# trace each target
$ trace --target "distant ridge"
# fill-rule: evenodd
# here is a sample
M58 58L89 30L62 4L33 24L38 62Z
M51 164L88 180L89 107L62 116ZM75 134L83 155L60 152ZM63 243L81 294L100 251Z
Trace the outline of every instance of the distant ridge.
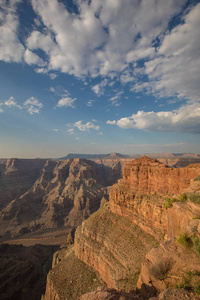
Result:
M200 155L199 154L191 153L152 153L138 154L134 154L128 155L117 153L113 152L115 153L101 154L82 154L70 153L66 156L59 158L59 160L71 159L78 158L93 160L96 159L115 159L128 158L133 159L138 158L144 155L148 156L148 157L152 158L175 159L189 159L187 158L196 159L200 159Z
M70 153L66 156L58 159L64 160L67 159L81 158L84 159L112 159L123 158L127 158L131 156L127 155L123 155L119 153L100 154L80 154Z

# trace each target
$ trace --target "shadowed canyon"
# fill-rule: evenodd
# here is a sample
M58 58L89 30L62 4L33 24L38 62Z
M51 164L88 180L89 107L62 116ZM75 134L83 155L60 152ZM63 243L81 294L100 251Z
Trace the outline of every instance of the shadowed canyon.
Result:
M81 158L70 158L58 160L27 160L13 159L0 161L0 171L1 209L0 213L1 259L1 284L0 289L3 299L27 299L31 289L38 292L32 293L32 299L41 299L46 300L83 299L173 299L199 299L200 287L200 166L198 157L184 156L172 157L168 154L156 159L145 156L136 158L112 154L105 157L96 157L89 160ZM53 256L52 268L46 279L46 275L51 267L52 256ZM19 277L18 284L14 286L15 279ZM62 244L62 249L54 254Z

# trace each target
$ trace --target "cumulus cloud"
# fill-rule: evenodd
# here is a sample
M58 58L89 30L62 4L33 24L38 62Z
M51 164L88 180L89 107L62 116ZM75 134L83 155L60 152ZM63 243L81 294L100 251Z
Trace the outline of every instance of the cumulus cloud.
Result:
M61 98L58 102L57 107L70 107L75 108L74 103L76 100L76 98L73 99L69 97L63 97L65 98Z
M149 81L148 85L153 93L163 97L168 97L176 95L179 98L187 98L195 101L199 99L200 91L200 87L199 83L200 79L200 57L199 50L200 44L198 36L199 36L200 20L199 16L200 14L200 4L198 4L186 15L183 18L183 22L166 35L163 39L162 43L157 52L157 57L145 63L145 73L149 76Z
M3 1L1 0L0 3L1 7L0 22L1 26L0 27L0 60L2 60L8 62L18 62L22 61L22 59L24 51L24 47L19 40L17 33L18 31L19 25L19 21L17 13L17 4L21 2L20 0L7 1Z
M24 106L31 115L36 113L39 114L40 110L43 106L44 105L40 102L38 100L36 97L31 97L24 102Z
M56 0L34 0L30 1L36 15L33 26L23 45L18 37L19 31L19 20L17 5L22 0L1 1L0 28L0 59L4 61L25 62L30 65L36 65L35 70L39 73L49 74L52 80L57 76L51 71L56 70L83 78L99 76L104 79L91 88L98 96L103 95L109 82L106 76L120 80L122 84L132 84L131 90L135 92L145 91L147 93L151 93L159 97L176 97L189 99L195 101L199 99L200 90L199 79L200 59L199 48L200 4L192 5L184 13L180 24L168 31L168 25L172 18L181 12L187 0L166 1L144 0L122 0L110 1L106 0L74 1L77 8L76 13L69 11L63 2ZM142 59L144 66L140 64ZM46 63L45 68L42 63Z
M24 54L24 59L26 63L30 65L35 64L40 65L44 65L44 62L39 56L28 49L27 48Z
M80 131L89 131L91 129L98 131L100 128L100 126L96 125L92 122L88 122L84 124L83 125L82 121L78 121L74 123L74 127L78 128Z
M187 104L182 106L178 109L171 111L161 111L157 112L151 111L149 112L139 111L135 114L129 117L125 117L118 120L109 121L105 122L110 125L116 125L123 129L127 129L131 128L147 130L148 131L179 132L183 132L200 133L200 102L192 103L194 102L188 102Z

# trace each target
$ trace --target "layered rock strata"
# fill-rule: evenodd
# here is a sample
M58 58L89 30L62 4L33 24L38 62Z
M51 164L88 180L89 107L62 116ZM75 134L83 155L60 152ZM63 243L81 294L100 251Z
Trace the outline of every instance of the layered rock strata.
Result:
M116 183L110 192L110 206L112 212L128 218L133 222L141 227L146 232L155 236L158 240L162 240L164 236L168 234L168 230L171 237L171 231L168 217L168 213L164 205L167 197L182 193L194 182L194 178L200 174L200 165L196 164L180 169L176 169L170 168L153 159L144 156L129 163L127 163L123 171L123 179L119 180L117 185Z
M110 167L90 161L82 159L68 160L62 161L46 161L41 171L40 175L31 188L19 197L11 201L0 213L0 234L6 237L18 235L45 228L74 227L78 225L86 218L100 207L101 199L106 197L108 186L112 185L121 175L121 169L116 165Z
M113 214L110 210L109 205L106 205L91 216L88 220L84 221L80 227L76 230L75 239L75 255L81 260L98 271L102 279L104 280L108 287L114 287L118 289L122 289L128 291L130 287L136 285L139 272L140 272L141 264L147 252L151 249L153 245L158 245L155 239L141 230L138 226L134 224L126 218Z

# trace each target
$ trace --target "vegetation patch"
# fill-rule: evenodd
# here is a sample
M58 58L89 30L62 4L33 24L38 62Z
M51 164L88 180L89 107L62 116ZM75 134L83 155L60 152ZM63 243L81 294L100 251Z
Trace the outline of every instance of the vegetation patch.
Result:
M194 181L199 181L200 179L200 175L198 175L195 179L194 177Z
M186 274L182 279L180 283L176 284L175 288L183 288L187 290L191 290L191 291L195 292L196 295L200 295L200 272L196 271L194 272L188 271L190 272L186 272Z
M164 204L165 208L168 209L166 208L171 208L173 205L173 203L178 201L178 199L176 198L168 197L167 196L166 201Z
M178 243L179 243L187 248L193 248L193 249L198 256L200 256L200 238L196 237L191 237L187 234L186 233L184 234L179 236L178 241L177 239Z
M166 279L168 273L172 267L172 263L173 263L171 259L161 259L151 267L150 271L150 275L151 275L155 278L159 280L163 280Z

